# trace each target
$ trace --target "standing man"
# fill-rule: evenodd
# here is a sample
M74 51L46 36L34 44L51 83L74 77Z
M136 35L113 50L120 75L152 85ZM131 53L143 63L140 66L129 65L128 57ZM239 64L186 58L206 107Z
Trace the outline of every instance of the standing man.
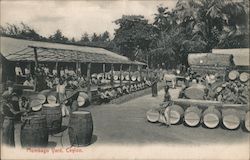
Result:
M27 110L22 109L21 111L16 111L13 106L11 102L12 101L13 87L13 83L11 82L7 82L8 90L3 93L2 96L3 100L1 108L2 115L4 116L2 131L2 143L9 146L13 147L15 146L14 133L14 121L16 117L17 116L25 112Z
M152 78L152 83L151 81L152 87L151 85L152 91L152 97L154 97L158 96L157 86L158 80L157 73L154 73L154 76Z

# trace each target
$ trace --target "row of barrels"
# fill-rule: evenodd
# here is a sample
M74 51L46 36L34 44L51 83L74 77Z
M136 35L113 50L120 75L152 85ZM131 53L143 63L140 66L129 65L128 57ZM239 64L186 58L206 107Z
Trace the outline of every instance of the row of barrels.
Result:
M129 72L123 72L121 76L120 73L121 72L114 71L113 74L113 78L115 81L120 80L124 81L128 81L130 80L134 82L138 81L138 82L142 81L142 79L146 80L146 74L142 73L141 75L139 72L132 72L130 76L129 77ZM105 73L98 73L100 74L95 73L91 75L91 78L94 79L101 79L99 78L103 79L103 83L106 80L111 80L111 72L106 72L108 73L103 74Z
M149 81L145 83L143 82L139 83L131 84L129 88L129 85L125 85L121 87L119 87L115 89L109 89L101 91L103 94L104 95L110 99L114 99L119 97L125 94L130 94L128 93L134 92L145 89L146 88L150 86L152 84Z
M69 101L67 100L69 97L73 97L74 92L72 91L66 91L65 97L66 98L62 100L62 102L60 102L59 101L58 97L58 93L55 91L48 90L44 90L38 93L39 94L34 94L29 97L30 101L31 100L29 105L32 110L34 111L38 111L42 108L43 104L52 104L52 105L57 103L62 103L63 102L66 103ZM84 92L79 92L78 94L74 94L76 95L75 99L77 100L78 104L79 107L84 106L89 104L89 99L88 95Z
M62 132L62 119L61 110L59 105L53 105L49 104L43 106L42 114L36 114L27 116L23 118L23 123L21 129L20 139L22 147L46 147L48 144L49 133L50 134ZM73 147L74 145L81 146L90 145L93 131L93 123L91 113L87 111L75 111L70 114L70 118L68 126L68 131L70 143Z
M249 110L246 114L245 112L243 113L235 109L224 109L221 111L216 108L212 106L209 107L203 111L203 110L196 106L192 106L188 107L184 112L184 110L181 106L177 105L171 105L166 108L158 109L150 109L146 114L147 118L149 122L159 122L163 123L168 120L170 124L178 124L182 122L191 127L193 127L197 126L201 123L202 123L208 128L216 128L222 123L224 127L230 130L234 130L240 127L241 123L242 124L245 130L250 131L250 126L249 122L250 116L250 112Z
M249 79L249 73L245 72L240 73L240 72L236 70L233 70L229 72L228 77L230 80L237 80L238 79L242 82L247 82Z

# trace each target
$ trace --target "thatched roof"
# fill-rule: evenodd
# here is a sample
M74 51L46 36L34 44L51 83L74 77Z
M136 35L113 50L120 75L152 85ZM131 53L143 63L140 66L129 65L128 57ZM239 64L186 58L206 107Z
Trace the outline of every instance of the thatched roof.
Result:
M229 54L233 55L233 60L235 65L238 66L249 66L249 60L250 62L249 55L250 54L249 51L250 51L249 48L236 48L234 49L213 49L212 52L214 54Z
M12 61L34 61L34 47L37 48L38 61L47 62L57 62L55 61L62 62L81 62L86 63L84 62L99 63L111 63L128 64L132 64L145 65L145 63L134 61L129 60L127 57L119 55L113 52L106 50L102 48L82 46L62 44L37 41L33 41L6 37L0 37L1 43L1 53L7 60Z

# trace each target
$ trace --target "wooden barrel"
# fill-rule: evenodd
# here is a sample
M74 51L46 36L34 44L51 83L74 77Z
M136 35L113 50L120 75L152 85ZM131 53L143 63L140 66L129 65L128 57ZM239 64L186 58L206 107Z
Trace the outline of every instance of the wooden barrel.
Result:
M221 113L213 106L211 106L207 108L203 113L203 122L206 127L210 128L214 128L218 126L221 118Z
M160 116L159 111L155 109L151 109L146 112L147 120L150 122L157 122L159 120Z
M238 128L240 124L241 121L240 116L238 111L234 109L226 109L222 110L222 117L223 117L222 121L224 126L228 129L233 130Z
M49 133L59 132L61 130L62 120L62 113L61 109L60 104L43 104L42 110L42 114L46 116L47 125Z
M205 88L207 88L203 85L199 84L193 84L193 85L187 88L184 92L186 96L187 97L191 99L204 99L205 92Z
M192 107L188 107L185 111L184 116L184 120L187 125L192 127L196 126L200 123L201 115L201 111L198 107L194 106L190 106Z
M131 79L134 83L137 79L136 75L132 75L131 78Z
M120 78L122 81L126 79L125 78L123 74L122 74Z
M90 102L89 99L88 95L84 92L79 92L78 98L77 99L78 105L79 107L83 107L88 106Z
M137 76L137 81L140 82L141 82L141 77L139 76Z
M41 101L37 100L38 99L34 99L30 101L32 102L29 103L29 108L33 109L31 110L33 111L37 111L41 110L42 106L42 105Z
M32 100L35 100L40 101L38 102L42 104L45 103L46 101L47 94L46 94L42 92L41 94L41 92L38 94L34 94L29 96L29 98L32 102Z
M55 91L51 92L50 92L47 97L47 101L49 104L53 104L57 103L57 94L59 94Z
M248 111L245 116L244 123L245 129L250 132L250 111Z
M116 82L119 78L119 73L117 73L115 72L113 76L113 78Z
M126 75L125 78L126 81L129 81L130 79L129 75Z
M170 122L170 124L178 124L176 123L180 122L181 118L183 117L184 111L182 107L178 105L172 105L168 107L169 109L169 111L166 109L164 113L164 114L167 118L168 115Z
M158 122L165 124L167 124L167 120L165 116L166 115L160 114L159 113L159 117Z
M233 70L229 72L228 77L230 80L236 80L239 76L239 72L235 70Z
M241 72L239 79L241 80L239 81L246 82L249 80L249 73L244 72L242 74Z
M182 88L178 88L174 89L170 88L169 91L169 92L171 99L175 99L179 98L181 90L182 90Z
M31 115L33 116L28 116L22 119L24 120L24 121L21 127L20 139L22 148L23 147L46 147L48 144L48 132L46 124L46 118L45 116Z
M73 146L85 146L90 144L91 142L93 130L93 123L91 113L88 111L81 110L83 111L78 111L72 112L72 114L70 116L68 130L69 137L70 143Z
M111 73L107 72L109 73L106 73L106 76L109 81L111 78Z

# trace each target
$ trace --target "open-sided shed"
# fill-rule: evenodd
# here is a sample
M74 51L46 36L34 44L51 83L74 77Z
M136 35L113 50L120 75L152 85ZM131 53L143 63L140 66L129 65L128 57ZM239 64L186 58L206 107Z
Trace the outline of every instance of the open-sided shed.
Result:
M10 68L8 68L14 72L15 63L25 63L29 65L33 68L37 67L39 63L46 63L53 66L58 70L58 67L61 67L69 63L74 69L79 71L84 74L89 78L91 73L100 72L112 71L117 70L130 70L134 68L141 68L146 67L147 64L136 61L131 61L126 57L107 50L102 48L83 46L64 44L46 42L26 40L7 37L0 37L1 45L1 62L5 60L5 63L1 63L0 70L3 71L4 67L9 64ZM1 72L1 83L8 79L8 75L3 72Z

